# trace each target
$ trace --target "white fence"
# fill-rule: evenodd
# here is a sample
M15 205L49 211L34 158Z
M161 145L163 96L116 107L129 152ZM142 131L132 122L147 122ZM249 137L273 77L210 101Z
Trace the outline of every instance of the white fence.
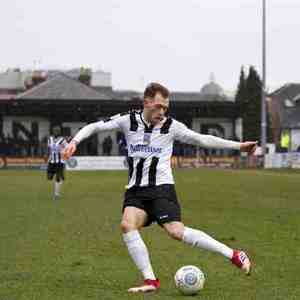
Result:
M265 162L265 168L300 168L300 153L292 152L288 153L278 153L270 154L266 155Z
M66 166L67 170L127 170L126 157L116 156L79 156L77 157L75 156L70 159L67 162Z

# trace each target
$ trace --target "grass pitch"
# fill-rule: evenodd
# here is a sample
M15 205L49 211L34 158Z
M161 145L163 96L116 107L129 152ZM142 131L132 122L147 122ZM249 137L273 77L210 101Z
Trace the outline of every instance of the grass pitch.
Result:
M182 170L176 172L177 192L182 205L183 219L186 225L200 229L231 246L245 249L253 259L254 268L251 277L245 276L222 257L216 254L193 248L170 239L157 224L143 230L142 234L149 249L154 269L162 284L162 288L158 293L149 295L128 295L126 289L139 282L141 277L130 259L122 242L119 226L123 193L127 176L125 172L69 172L63 190L63 198L56 202L51 199L52 185L46 181L44 173L39 171L0 171L0 300L82 300L86 299L103 300L149 299L162 300L184 299L174 287L173 277L177 269L183 265L192 264L199 267L204 271L207 280L204 290L192 299L225 300L243 299L280 300L300 299L300 172L294 172L207 170Z

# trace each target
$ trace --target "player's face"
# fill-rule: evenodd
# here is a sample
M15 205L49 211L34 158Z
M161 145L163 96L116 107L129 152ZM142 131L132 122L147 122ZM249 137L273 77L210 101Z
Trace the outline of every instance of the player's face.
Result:
M160 93L156 93L156 95L152 98L146 98L144 101L144 107L145 115L147 119L147 121L154 125L158 124L164 117L169 107L169 100L168 98L164 98Z

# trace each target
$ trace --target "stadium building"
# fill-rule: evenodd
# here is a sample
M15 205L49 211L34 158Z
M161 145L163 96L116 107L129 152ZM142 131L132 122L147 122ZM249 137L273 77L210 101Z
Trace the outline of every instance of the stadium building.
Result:
M15 70L0 74L0 135L2 155L23 156L41 156L45 154L47 138L51 133L53 127L60 126L65 136L72 136L84 125L130 109L140 109L142 105L142 93L137 91L113 89L111 82L111 74L103 71L92 72L88 69L75 69L65 72L52 70L45 72L38 71L32 72L23 72ZM211 134L229 139L242 139L242 123L238 113L238 108L234 101L234 97L224 93L222 88L212 77L209 83L205 84L198 92L171 92L171 115L183 122L196 131L206 134ZM83 155L102 155L106 153L113 155L122 154L122 134L117 132L105 132L93 137L81 145L79 153ZM175 154L182 155L193 155L196 150L192 147L181 147L175 144Z
M284 148L284 137L287 136L288 137L287 142L288 140L286 151L296 151L300 152L300 84L292 83L285 85L277 90L276 90L270 94L269 103L270 112L272 128L274 142L277 146L277 148Z

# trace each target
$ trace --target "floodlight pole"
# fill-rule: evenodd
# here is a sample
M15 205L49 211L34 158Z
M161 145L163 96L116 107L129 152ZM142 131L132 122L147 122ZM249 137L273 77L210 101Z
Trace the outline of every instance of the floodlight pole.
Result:
M266 99L266 0L261 0L263 1L262 6L263 4L262 25L262 77L261 98L261 143L263 159L265 161L266 148L267 136L267 120Z

